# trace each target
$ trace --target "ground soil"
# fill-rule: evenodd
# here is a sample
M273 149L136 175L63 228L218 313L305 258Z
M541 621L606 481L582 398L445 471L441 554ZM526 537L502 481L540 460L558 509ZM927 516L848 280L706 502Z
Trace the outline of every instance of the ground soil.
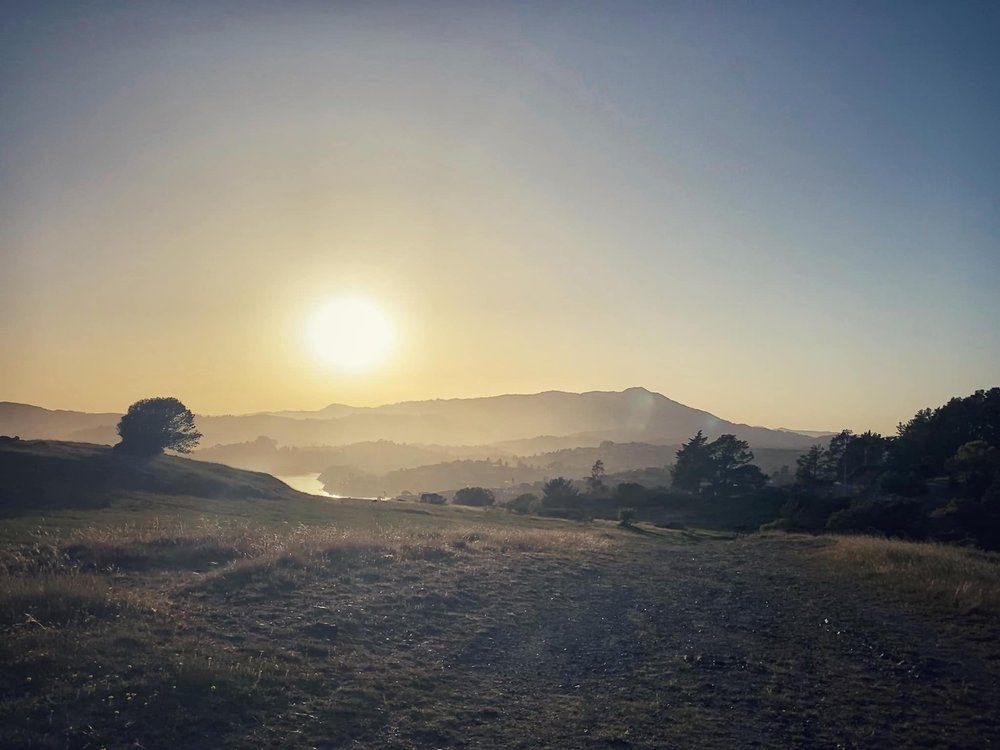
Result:
M1000 657L996 618L943 611L856 581L829 567L822 552L829 540L779 536L673 542L639 531L617 533L606 547L588 551L478 551L476 541L420 559L379 558L320 569L280 569L229 577L148 575L141 585L160 588L173 604L170 622L151 628L146 638L181 639L220 654L257 655L271 665L247 697L185 705L193 730L141 714L127 726L109 710L90 707L84 721L73 714L71 693L50 677L46 689L56 696L47 727L19 720L7 746L39 747L454 748L598 748L869 747L986 748L1000 746ZM100 652L108 670L145 648L103 631L83 638L80 658ZM6 655L21 677L44 662L44 634L18 630L10 634L21 646ZM5 723L33 690L9 679L4 685ZM219 714L215 723L199 715L207 711Z

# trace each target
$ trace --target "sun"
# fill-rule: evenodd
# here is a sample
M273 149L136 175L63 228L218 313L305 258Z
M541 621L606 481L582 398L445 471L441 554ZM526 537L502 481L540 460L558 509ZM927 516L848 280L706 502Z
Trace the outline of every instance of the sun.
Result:
M361 295L346 295L328 299L313 315L309 325L308 336L313 353L325 364L342 369L355 370L367 370L383 362L391 351L395 343L395 327L391 318L376 301Z

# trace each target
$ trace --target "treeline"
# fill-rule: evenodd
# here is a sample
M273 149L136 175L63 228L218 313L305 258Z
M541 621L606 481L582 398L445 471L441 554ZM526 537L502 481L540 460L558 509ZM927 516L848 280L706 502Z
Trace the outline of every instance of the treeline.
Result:
M756 464L748 443L726 434L710 442L700 431L676 451L676 462L669 470L669 486L608 481L602 460L595 462L589 477L576 481L557 476L505 504L511 511L577 518L626 516L632 512L645 520L671 525L701 525L742 530L765 528L811 532L855 532L973 544L1000 550L1000 387L953 399L939 408L922 410L888 437L872 432L856 434L847 429L832 437L827 445L816 445L798 458L793 483L778 487L770 486L769 478Z
M955 398L939 408L920 410L912 419L898 426L896 435L888 438L869 431L858 436L846 430L831 439L828 447L815 447L798 459L795 485L773 528L808 531L867 532L910 538L975 544L988 549L1000 549L1000 388L994 388Z

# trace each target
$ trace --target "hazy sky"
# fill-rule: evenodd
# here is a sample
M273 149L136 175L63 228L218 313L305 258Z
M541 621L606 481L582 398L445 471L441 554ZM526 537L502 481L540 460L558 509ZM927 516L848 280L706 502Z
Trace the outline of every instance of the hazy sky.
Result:
M0 399L87 410L122 410L141 396L175 395L199 413L217 413L546 390L607 390L641 385L728 419L772 426L891 430L916 410L1000 381L1000 3L993 2L733 2L258 3L4 3L0 50ZM337 370L310 349L310 318L327 300L352 292L376 301L395 322L397 346L384 364L366 371Z

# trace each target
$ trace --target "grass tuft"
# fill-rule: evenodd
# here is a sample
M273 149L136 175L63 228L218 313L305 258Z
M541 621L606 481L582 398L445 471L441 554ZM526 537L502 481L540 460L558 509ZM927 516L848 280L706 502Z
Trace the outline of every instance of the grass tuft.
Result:
M5 626L23 623L46 629L59 626L82 625L91 620L114 618L136 605L129 597L116 591L108 582L94 575L82 573L67 573L25 576L0 579L0 623Z

